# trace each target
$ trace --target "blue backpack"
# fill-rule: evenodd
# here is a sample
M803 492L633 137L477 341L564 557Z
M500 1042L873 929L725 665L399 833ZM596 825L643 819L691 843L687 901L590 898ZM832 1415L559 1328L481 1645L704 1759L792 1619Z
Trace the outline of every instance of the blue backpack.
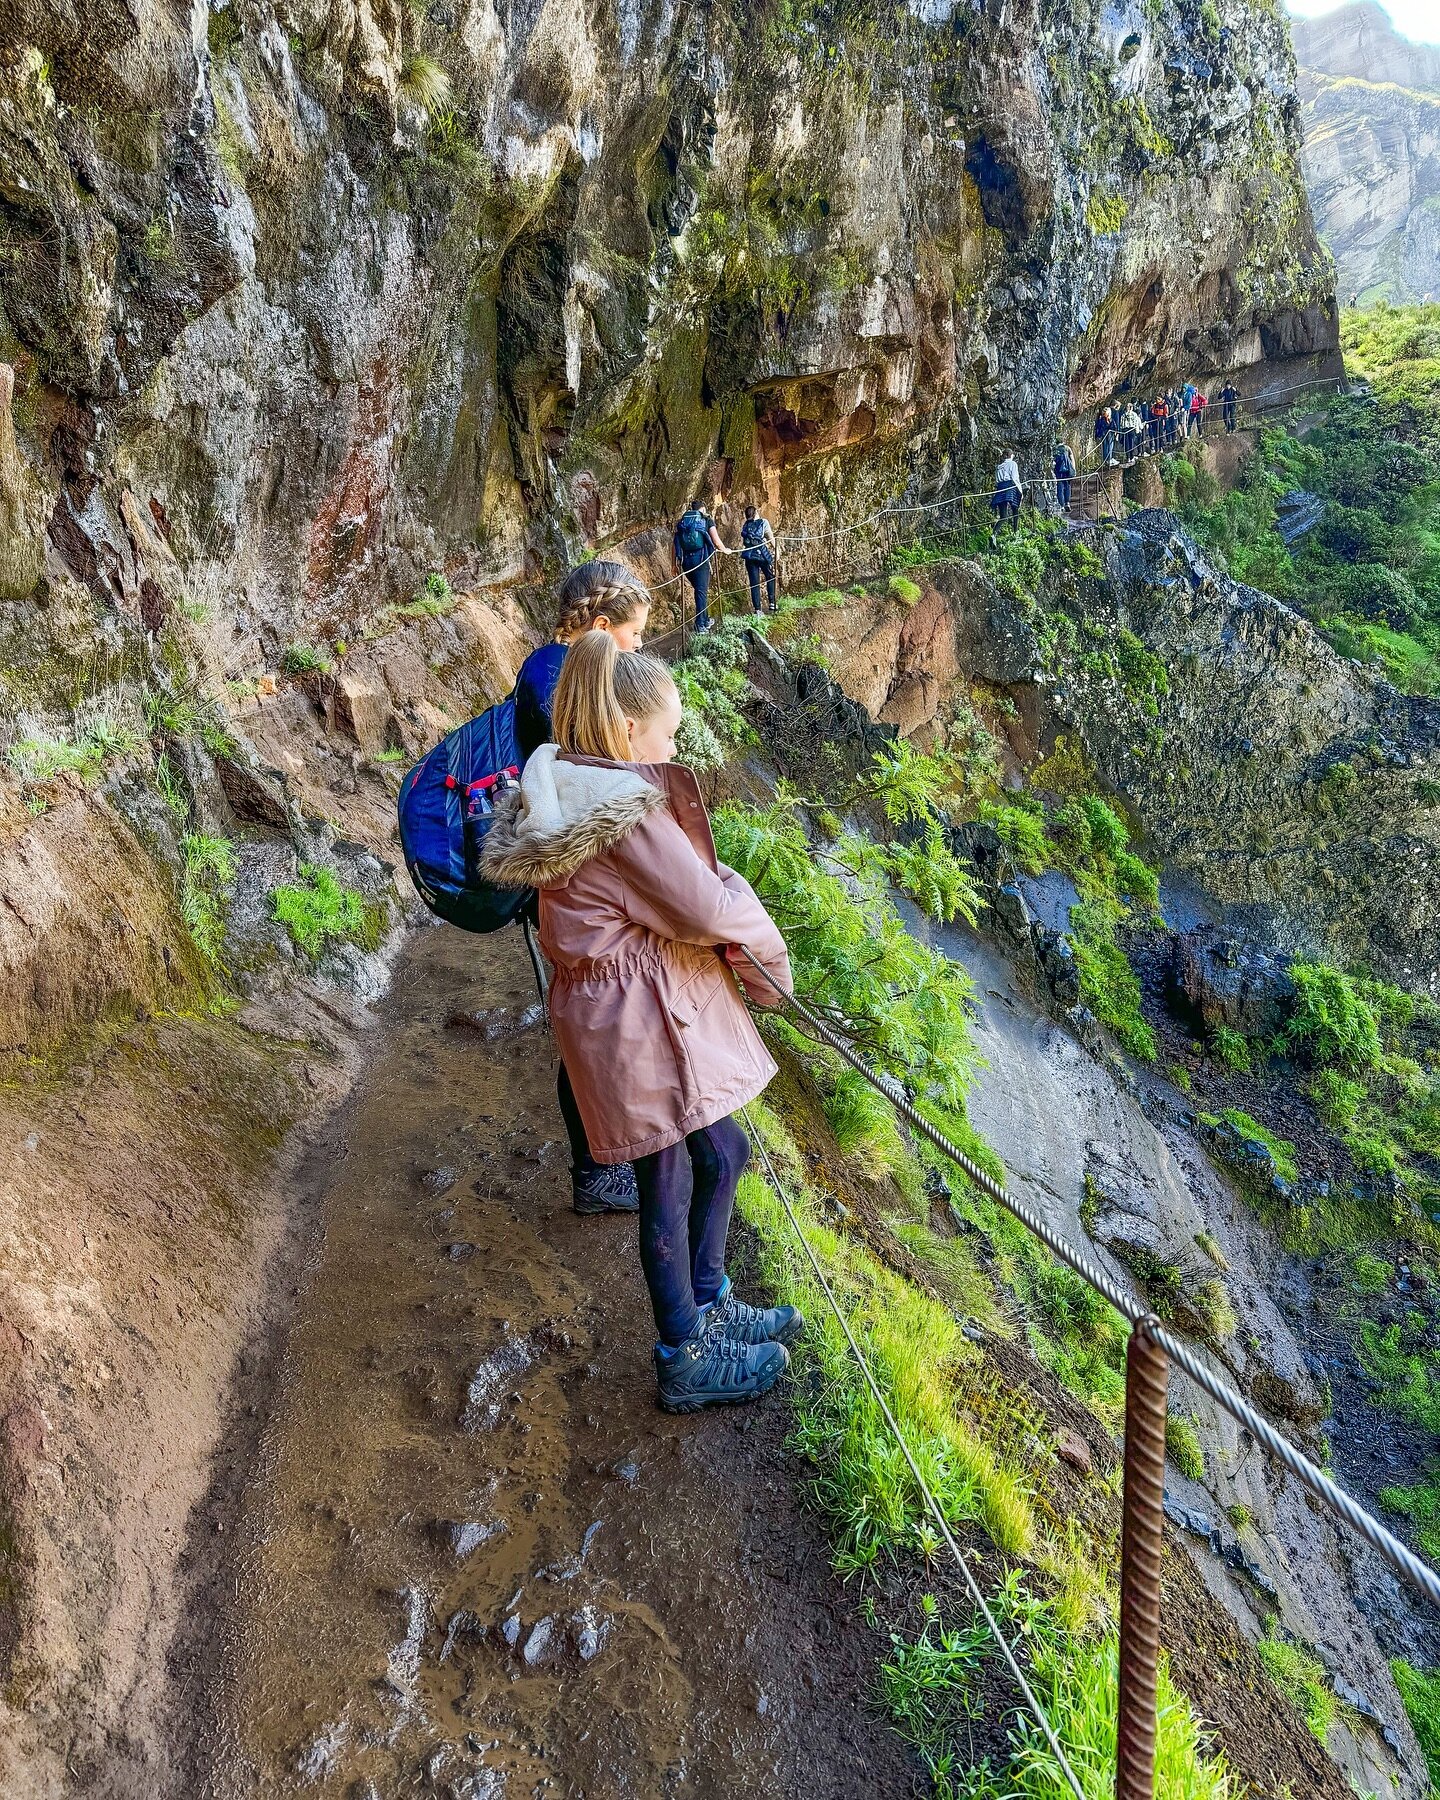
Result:
M768 563L770 556L769 549L764 540L766 526L764 519L758 518L744 521L741 527L742 556L746 562Z
M499 887L481 878L478 861L493 818L493 801L518 779L523 760L516 739L513 695L448 734L411 769L402 782L398 804L399 830L407 868L421 898L436 916L471 932L488 933L516 919L530 900L532 890Z
M708 521L703 513L696 509L689 509L682 515L677 525L676 534L680 548L687 554L698 555L706 550L708 543Z

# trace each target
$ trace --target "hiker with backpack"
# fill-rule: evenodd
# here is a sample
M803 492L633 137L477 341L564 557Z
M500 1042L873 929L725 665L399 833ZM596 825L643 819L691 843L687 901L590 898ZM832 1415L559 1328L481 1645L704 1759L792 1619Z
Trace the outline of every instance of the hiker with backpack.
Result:
M745 944L786 992L791 986L785 943L748 883L717 860L696 777L673 762L682 705L666 665L644 654L622 652L608 633L590 630L571 643L552 699L556 741L530 757L518 787L502 794L483 848L482 873L494 883L538 889L540 941L554 968L549 1000L551 1020L592 1150L602 1162L632 1161L640 1197L640 1253L657 1329L654 1357L659 1404L672 1413L756 1398L779 1378L803 1321L794 1308L747 1306L735 1297L725 1266L726 1239L748 1142L733 1113L765 1089L775 1072L735 983L760 1004L773 1004L775 993L739 952Z
M1073 454L1068 444L1062 440L1055 445L1053 456L1053 471L1055 479L1057 504L1062 514L1068 513L1070 504L1071 488L1076 472Z
M1190 399L1187 426L1187 437L1193 434L1204 435L1205 414L1208 401L1204 393L1197 388Z
M1237 428L1237 410L1240 394L1232 379L1227 378L1220 395L1222 406L1222 418L1226 434L1233 434Z
M745 507L745 519L741 528L741 555L746 567L752 610L756 614L767 611L773 614L777 609L776 540L770 525L752 503ZM768 605L761 608L761 580L765 583Z
M553 692L570 645L586 631L605 631L623 652L640 649L650 610L650 592L637 574L621 563L596 559L572 570L559 594L559 615L552 640L529 653L517 676L514 692L517 739L524 764L542 744L551 741ZM638 1211L638 1194L629 1164L602 1165L591 1156L569 1076L562 1057L557 1074L557 1098L571 1150L572 1209L581 1216Z
M713 562L717 553L724 553L727 548L720 538L713 519L696 500L678 519L672 539L672 575L684 574L693 591L695 603L695 631L702 634L709 631L708 596Z
M991 502L994 525L992 529L992 542L996 540L999 532L1008 520L1013 534L1018 532L1018 520L1022 502L1023 484L1013 451L1007 449L996 470Z

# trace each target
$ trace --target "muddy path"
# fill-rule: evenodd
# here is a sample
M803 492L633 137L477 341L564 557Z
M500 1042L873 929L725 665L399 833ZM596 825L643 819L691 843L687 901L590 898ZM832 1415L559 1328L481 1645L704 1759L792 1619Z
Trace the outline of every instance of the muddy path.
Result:
M913 1768L873 1707L875 1634L858 1623L798 1491L804 1472L783 1447L789 1408L781 1391L756 1408L671 1420L654 1408L648 1313L629 1218L576 1218L553 1089L553 1061L518 932L480 941L441 929L420 932L399 967L369 1067L302 1177L318 1184L321 1223L269 1351L257 1349L190 1546L191 1626L172 1653L174 1796L316 1795L378 1800L401 1794L634 1796L909 1794Z

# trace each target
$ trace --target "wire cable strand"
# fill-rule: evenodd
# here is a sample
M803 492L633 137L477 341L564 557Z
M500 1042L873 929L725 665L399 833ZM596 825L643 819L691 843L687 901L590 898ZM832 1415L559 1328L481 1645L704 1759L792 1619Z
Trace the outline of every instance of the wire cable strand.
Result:
M845 1337L873 1397L963 1577L974 1604L998 1646L1027 1705L1035 1717L1077 1800L1088 1800L1043 1707L998 1624L954 1536L942 1508L924 1476L868 1362L855 1337L771 1161L768 1151L744 1106L739 1110L747 1131L758 1152L771 1185L808 1260L831 1311Z
M1174 1364L1247 1430L1337 1516L1345 1521L1429 1602L1440 1609L1440 1577L1270 1424L1268 1420L1208 1367L1187 1343L1162 1326L1150 1326L1151 1334ZM919 1112L894 1078L876 1073L843 1037L796 996L789 994L766 966L744 945L741 951L788 1008L806 1021L813 1033L885 1097L917 1131L957 1164L974 1184L1014 1216L1133 1325L1150 1317L1147 1309L1029 1207L1012 1195Z

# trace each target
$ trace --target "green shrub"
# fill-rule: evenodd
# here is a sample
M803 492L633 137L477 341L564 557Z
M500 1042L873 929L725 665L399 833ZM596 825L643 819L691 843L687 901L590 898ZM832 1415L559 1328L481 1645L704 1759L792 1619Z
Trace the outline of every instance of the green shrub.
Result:
M1192 1422L1188 1417L1172 1412L1166 1421L1166 1444L1167 1454L1184 1475L1195 1481L1203 1479L1205 1472L1205 1459L1198 1435Z
M1141 985L1125 954L1114 938L1116 923L1113 907L1089 900L1071 910L1071 933L1082 998L1102 1024L1112 1031L1122 1046L1141 1061L1154 1062L1156 1055L1156 1042L1153 1030L1143 1019Z
M1001 841L1011 851L1020 867L1028 874L1038 876L1050 865L1052 848L1046 829L1043 814L1008 802L987 802L979 810L979 819L992 825Z
M1379 1060L1381 1049L1376 1017L1348 976L1327 964L1315 962L1295 962L1290 971L1296 990L1291 1015L1284 1032L1289 1042L1300 1048L1315 1065L1333 1065L1354 1071L1372 1068Z
M1440 1790L1440 1671L1418 1669L1398 1657L1391 1662L1391 1670L1424 1757L1433 1789Z
M1244 1034L1224 1025L1216 1027L1212 1039L1212 1045L1215 1055L1226 1067L1239 1072L1249 1072L1251 1068L1251 1044Z
M368 951L378 947L383 923L383 909L366 901L362 894L341 884L329 870L304 862L299 867L300 884L277 887L271 894L273 914L278 922L285 925L298 949L314 960L331 941L349 941Z

